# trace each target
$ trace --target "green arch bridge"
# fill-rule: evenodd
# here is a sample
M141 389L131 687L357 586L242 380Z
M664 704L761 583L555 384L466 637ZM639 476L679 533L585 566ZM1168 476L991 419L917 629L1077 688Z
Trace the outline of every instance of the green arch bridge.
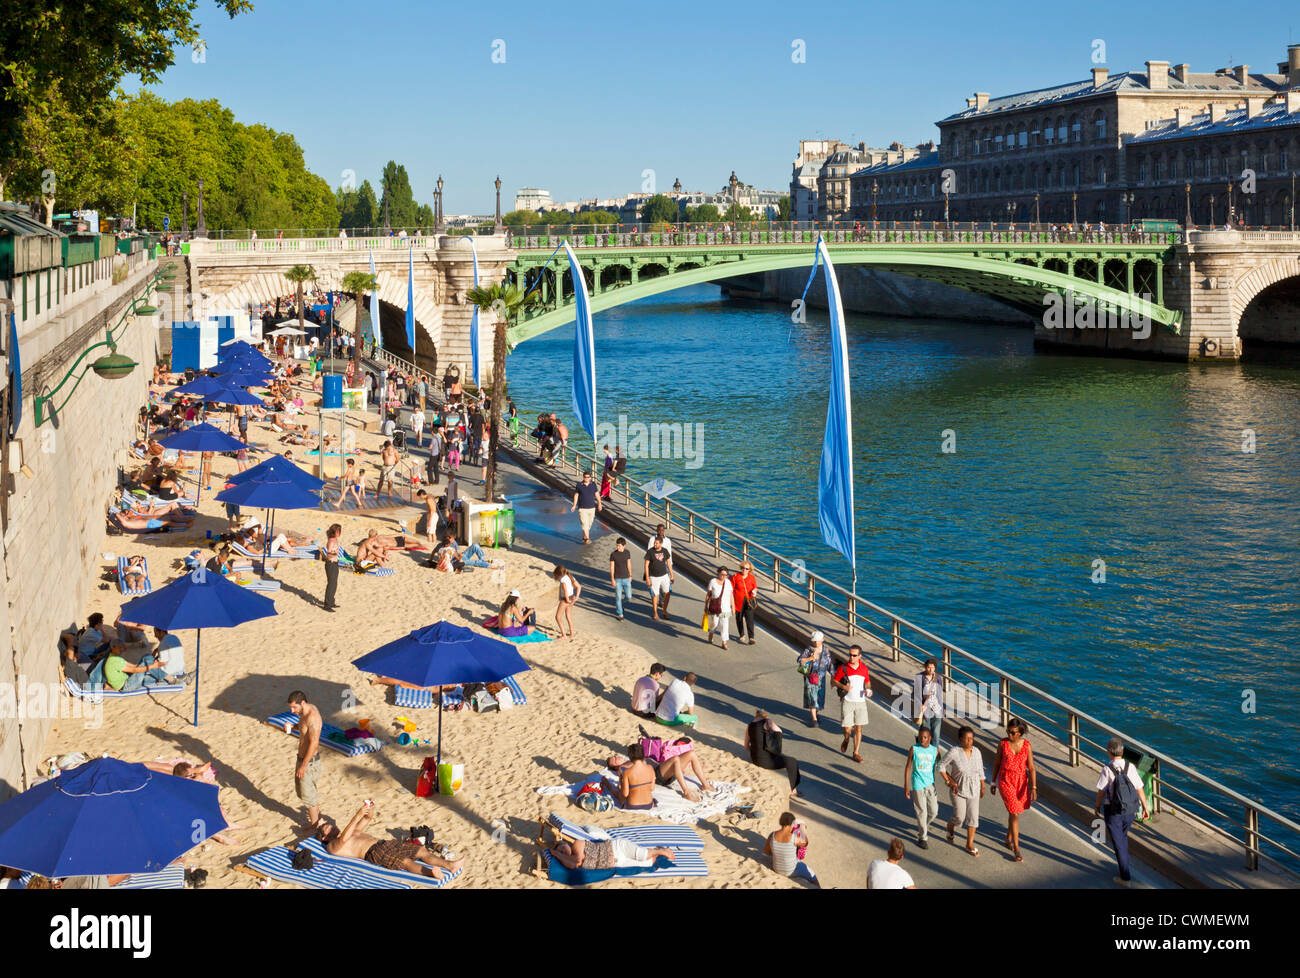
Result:
M1038 316L1046 293L1072 293L1113 315L1146 316L1175 334L1180 330L1182 312L1164 306L1165 268L1182 233L1012 231L940 229L836 231L824 234L832 261L838 266L859 265L930 280L997 299ZM510 347L572 321L573 285L567 260L561 251L550 260L557 245L568 239L584 271L593 313L683 287L746 274L798 267L811 268L816 231L700 232L667 232L510 236L515 256L508 266L511 278L541 293L542 301L527 311L507 332Z

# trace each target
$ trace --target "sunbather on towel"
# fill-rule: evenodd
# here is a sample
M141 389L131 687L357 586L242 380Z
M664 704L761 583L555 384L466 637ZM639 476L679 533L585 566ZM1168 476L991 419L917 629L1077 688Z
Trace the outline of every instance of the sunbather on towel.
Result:
M696 753L691 748L683 753L663 761L656 765L649 761L643 761L653 772L655 780L660 786L671 787L675 781L682 794L688 801L697 802L701 799L688 785L685 779L689 774L698 780L705 792L713 792L715 788L706 778ZM615 755L608 758L608 764L611 769L623 771L629 763L625 758ZM645 758L641 744L628 745L628 757L639 756Z
M638 743L629 745L627 758L616 756L609 758L609 767L619 773L619 782L617 786L605 783L614 801L622 809L639 811L648 810L654 807L653 790L656 779L655 767L645 759L642 747Z
M625 839L613 839L594 841L562 841L550 850L551 855L568 868L574 870L583 868L592 870L640 867L648 868L661 856L675 863L675 855L672 850L665 848L648 848L640 847Z
M465 861L464 857L447 859L413 842L377 839L361 830L370 823L375 813L373 802L366 800L342 832L334 825L324 824L317 829L317 837L331 855L361 859L387 869L400 870L431 878L439 878L441 874L434 867L452 871L460 869Z
M379 542L377 531L372 529L366 539L362 541L357 550L356 559L358 564L367 561L372 561L380 566L388 566L388 560L387 553L389 548Z
M132 555L123 569L123 580L129 590L138 590L144 586L147 579L143 555Z
M180 526L187 527L191 524L192 520L182 520L176 517L156 518L150 518L136 517L127 513L119 513L115 516L124 529L135 531L160 530L166 527Z
M124 514L136 519L160 519L165 518L178 523L192 523L196 514L187 511L178 503L173 501L150 505L142 503L127 496L122 496L121 507Z

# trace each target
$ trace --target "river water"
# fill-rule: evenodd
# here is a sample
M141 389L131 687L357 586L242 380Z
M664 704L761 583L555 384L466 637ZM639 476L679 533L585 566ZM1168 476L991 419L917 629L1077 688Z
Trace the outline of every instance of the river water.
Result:
M1280 363L1201 366L1035 354L1030 331L1011 327L849 315L848 334L853 406L859 594L1294 818L1300 817L1300 770L1287 758L1300 733L1300 568L1300 367ZM624 306L595 316L599 420L698 425L703 437L688 459L631 459L628 472L643 480L661 475L684 487L673 498L848 587L848 563L821 542L817 518L817 472L825 420L829 341L826 314L812 309L805 325L792 325L783 307L722 299L716 287L700 286ZM571 445L584 443L570 407L571 325L522 344L509 359L511 390L521 409L556 409L571 427Z

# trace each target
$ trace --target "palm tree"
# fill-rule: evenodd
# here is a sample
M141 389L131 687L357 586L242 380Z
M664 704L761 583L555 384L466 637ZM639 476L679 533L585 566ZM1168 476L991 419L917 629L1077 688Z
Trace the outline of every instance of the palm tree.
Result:
M361 332L362 294L378 292L377 277L367 272L348 272L342 283L342 291L352 293L355 303L353 361L353 371L354 383L361 380L361 358L363 347ZM371 328L378 330L380 324L374 323Z
M526 294L517 284L496 283L489 286L476 286L467 290L466 299L480 310L494 314L494 330L491 405L489 425L489 453L485 479L485 501L493 502L495 490L497 434L500 422L501 408L505 398L505 365L507 350L506 332L508 321L517 317L520 310L537 302L540 295L535 292Z
M295 285L295 298L298 315L298 328L305 333L304 320L304 283L308 281L316 281L316 275L312 266L297 263L284 273L284 277Z

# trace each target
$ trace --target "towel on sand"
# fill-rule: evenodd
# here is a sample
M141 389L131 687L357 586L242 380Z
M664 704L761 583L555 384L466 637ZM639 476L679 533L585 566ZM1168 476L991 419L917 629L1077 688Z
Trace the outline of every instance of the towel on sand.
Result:
M700 802L690 802L674 788L656 784L653 790L654 808L636 813L678 824L693 824L723 813L739 802L738 795L751 789L731 782L713 781L716 790L706 794L693 778L688 778L693 790L700 795ZM597 779L603 778L617 786L617 775L610 771L600 771L575 784L544 787L536 790L539 795L565 795L575 800L583 786Z

